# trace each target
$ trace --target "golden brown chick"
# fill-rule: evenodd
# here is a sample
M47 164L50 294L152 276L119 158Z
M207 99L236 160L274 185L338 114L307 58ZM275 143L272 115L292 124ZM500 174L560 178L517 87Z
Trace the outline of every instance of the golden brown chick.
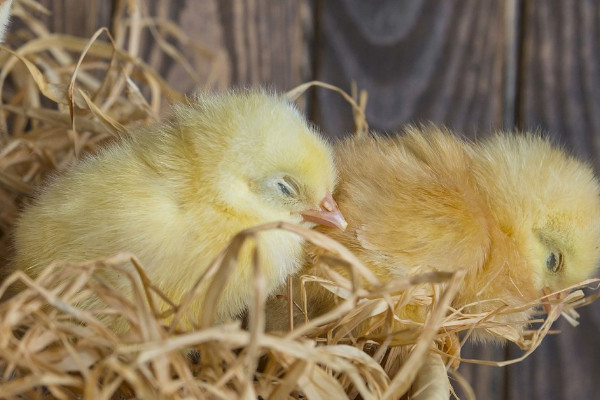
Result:
M294 106L281 97L261 91L249 90L199 96L175 107L168 121L135 131L121 142L107 147L51 181L31 206L25 209L18 221L15 235L16 267L35 277L53 260L76 261L96 259L124 251L134 252L141 261L150 279L175 302L179 302L233 236L243 229L273 221L285 221L311 227L320 222L344 228L346 223L331 195L336 182L336 173L331 149L319 134L312 129ZM261 264L266 277L268 293L283 283L287 276L299 269L303 240L291 232L269 231L260 234L258 244ZM204 307L215 308L219 320L233 318L243 312L252 296L251 251L242 252L236 271L229 279L218 305L203 304L202 295L206 290L206 281L191 316L199 317ZM128 283L118 277L108 275L108 279L126 294L131 290ZM127 328L117 321L113 328L122 332Z
M407 128L403 135L391 138L375 137L347 139L336 146L336 160L340 173L336 199L349 224L345 232L323 229L327 234L348 247L384 282L392 278L412 275L429 270L452 271L464 268L467 272L463 286L453 304L457 309L475 302L465 312L490 312L503 304L513 306L525 304L542 296L545 291L559 291L588 277L594 272L600 258L600 190L591 168L536 135L498 134L477 144L467 142L431 125L421 129ZM334 304L334 295L316 285L306 287L311 317L324 312ZM505 322L521 327L531 314L531 310L503 317ZM475 337L490 338L486 332L477 331ZM272 321L270 327L281 328L286 326ZM318 267L303 272L319 274ZM339 272L347 276L347 271L340 267Z

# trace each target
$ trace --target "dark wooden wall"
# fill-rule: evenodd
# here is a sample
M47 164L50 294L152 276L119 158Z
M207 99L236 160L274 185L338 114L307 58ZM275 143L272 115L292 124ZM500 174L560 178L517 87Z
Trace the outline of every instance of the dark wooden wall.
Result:
M495 129L540 129L555 137L576 153L600 167L600 1L518 0L422 0L154 0L147 0L144 12L172 19L197 42L218 56L221 61L213 78L215 87L243 84L266 84L285 90L307 80L318 79L349 90L352 79L369 94L367 117L373 128L382 131L394 131L404 123L430 120L444 124L470 137L483 136ZM600 379L596 378L600 364L600 347L596 344L600 333L600 302L581 310L581 325L573 329L561 320L557 326L564 332L549 339L525 362L504 368L463 365L461 371L473 385L479 399L594 399L600 396ZM50 29L88 36L99 26L110 26L112 13L126 2L115 0L44 0L54 14L48 18ZM308 110L311 117L328 134L339 138L352 129L349 107L335 93L313 88L308 98ZM175 87L189 92L195 84L177 64L160 56L151 40L147 38L143 53ZM463 352L467 357L499 360L521 354L514 346L468 346ZM204 62L186 54L203 80L211 72Z

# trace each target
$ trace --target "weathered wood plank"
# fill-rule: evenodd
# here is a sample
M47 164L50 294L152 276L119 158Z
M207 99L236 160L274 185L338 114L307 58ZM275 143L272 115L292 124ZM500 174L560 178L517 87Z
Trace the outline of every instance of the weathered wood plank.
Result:
M141 2L141 17L154 16L171 20L202 50L193 52L186 46L183 51L184 57L194 69L195 79L188 74L183 67L160 49L154 36L150 34L142 35L140 56L152 63L174 88L189 93L197 87L222 88L234 85L252 85L265 84L285 91L310 78L310 58L307 37L310 33L312 15L309 11L308 0L285 0L281 1L261 0L204 0L200 1L186 0L160 0L149 2ZM88 37L101 26L112 27L111 14L120 6L126 8L128 2L99 0L82 1L78 0L40 1L53 12L47 19L47 26L51 32L61 32ZM167 41L182 50L177 41L170 36Z
M460 374L464 377L474 391L477 399L496 400L501 400L506 399L506 370L493 366L489 366L474 364L462 363L459 369ZM501 361L505 359L506 350L504 344L488 343L478 344L468 343L463 348L461 352L462 357L468 359L472 359L494 361ZM465 393L459 385L454 385L461 399L466 398Z
M435 121L472 135L501 126L503 117L503 75L505 47L504 10L503 3L489 0L473 2L441 1L378 1L377 5L359 0L318 0L317 5L317 19L316 78L349 90L351 80L356 80L359 87L369 92L367 116L373 127L380 130L393 131L405 122ZM338 137L353 127L348 106L335 94L320 90L316 96L313 118Z
M205 87L223 88L231 85L231 69L230 60L223 50L224 32L227 27L222 26L218 8L218 2L211 0L195 1L179 0L175 1L162 0L148 3L148 14L155 17L171 20L196 44L204 50L196 53L187 46L181 46L176 42L172 42L182 53L185 59L192 65L197 76L195 80L180 63L165 55L164 51L157 46L154 38L148 35L144 38L146 42L142 51L143 58L149 61L173 87L183 92L190 92L197 87Z
M209 79L215 83L208 86L223 87L235 85L251 85L266 84L281 90L287 90L306 80L309 75L310 58L305 43L311 16L308 10L308 0L286 0L282 1L260 0L208 0L198 1L186 0L168 1L162 0L149 4L149 14L172 19L193 40L218 59L212 64L207 61L206 57L188 51L184 53L189 61L196 66L200 85L204 85ZM188 76L180 65L158 54L158 49L150 39L145 46L147 57L176 88L188 92L198 85Z
M100 27L109 27L110 25L113 7L113 2L109 0L40 0L39 3L51 10L51 15L46 18L48 28L50 32L61 33L66 33L78 36L89 37Z
M549 133L567 144L578 154L593 159L596 167L600 167L600 93L600 56L600 39L598 25L600 21L600 4L596 1L574 2L565 2L548 0L540 1L527 0L523 20L524 27L521 66L520 102L518 120L522 127L530 129L540 129Z
M600 21L600 4L594 1L578 2L565 2L549 0L538 1L526 0L523 7L522 44L518 93L517 124L524 129L539 129L553 136L576 154L592 161L600 172L600 94L597 89L600 85L600 43L598 28ZM597 399L600 392L600 381L596 378L600 357L597 339L600 334L600 304L596 303L581 310L581 325L576 328L571 327L564 321L560 321L555 325L563 331L560 335L549 337L533 355L522 363L508 367L507 396L512 399ZM513 357L520 352L512 346L508 351L508 356Z
M219 10L223 26L226 33L224 44L230 57L232 65L232 79L233 83L256 84L267 82L275 86L288 87L301 83L306 76L305 65L302 61L307 59L307 55L304 42L303 21L308 15L305 2L293 0L280 1L258 0L230 0L219 2Z
M597 377L597 368L600 357L600 350L596 344L598 336L598 319L600 315L600 308L596 305L581 310L581 323L577 328L572 327L564 320L557 322L554 326L562 331L559 335L546 338L539 349L530 357L522 362L508 367L507 372L508 376L506 393L507 399L546 399L551 400L574 399L597 399L600 386ZM511 346L508 353L508 357L516 357L521 351Z

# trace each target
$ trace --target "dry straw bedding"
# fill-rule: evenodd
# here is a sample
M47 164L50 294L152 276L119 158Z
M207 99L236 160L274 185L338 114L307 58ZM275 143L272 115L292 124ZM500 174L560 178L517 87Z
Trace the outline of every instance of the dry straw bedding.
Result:
M330 271L331 280L307 276L304 282L317 282L333 290L340 286L347 293L334 310L288 333L264 333L264 283L260 265L254 265L254 292L245 327L239 321L214 326L208 313L192 332L177 328L195 294L193 289L182 304L173 304L169 311L160 315L154 305L162 293L148 280L134 255L126 254L76 265L52 265L34 281L18 272L6 277L0 288L0 297L15 280L23 281L28 289L0 304L0 396L8 398L119 398L223 398L333 398L394 399L412 390L428 390L427 374L419 377L419 388L410 388L420 367L436 352L441 354L455 383L465 386L466 396L473 397L467 385L452 367L463 361L503 366L521 360L531 353L550 331L551 318L534 321L535 330L520 333L515 328L497 323L495 316L521 311L505 307L487 314L467 314L450 306L463 273L431 273L395 280L368 291L360 284L375 279L350 251L322 234L286 224L272 224L244 231L235 237L202 278L213 280L208 297L216 299L236 261L237 253L242 244L264 229L289 229L328 251L322 266L342 264L353 270L351 282ZM219 69L222 58L193 42L171 22L148 17L141 1L119 2L114 19L114 37L103 28L90 38L50 34L37 16L49 12L33 0L23 0L14 4L14 15L23 22L0 52L1 127L0 148L0 270L5 271L10 259L10 231L17 212L47 175L64 169L82 155L125 134L130 126L155 122L165 104L184 98L164 81L158 73L137 56L142 35L150 31L163 52L185 67L200 86L211 87L211 78L201 83L190 65L170 42L174 41L204 57L213 72ZM519 345L524 351L521 358L504 362L460 359L460 331L463 342L474 327L484 327ZM425 323L406 321L406 330L374 335L394 319L393 309L407 304L428 305L429 314ZM353 106L357 135L368 129L363 113L367 95L349 95L326 84L310 82L287 93L293 99L316 84L340 92ZM105 268L120 268L134 289L135 299L124 298L97 273ZM598 285L598 279L582 282L564 301L574 323L575 307L591 303L598 295L584 297L580 288ZM103 314L123 314L133 328L126 336L117 336L100 321ZM93 292L106 301L105 309L83 311L73 305ZM431 367L431 379L440 380L439 368ZM289 304L301 308L307 304Z

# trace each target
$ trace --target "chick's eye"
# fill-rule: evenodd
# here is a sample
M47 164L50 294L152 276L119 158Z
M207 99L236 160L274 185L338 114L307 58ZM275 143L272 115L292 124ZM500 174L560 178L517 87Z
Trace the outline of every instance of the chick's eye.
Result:
M291 189L285 184L281 182L278 182L278 187L281 192L286 196L289 197L293 197L293 193Z
M282 194L287 197L297 197L299 193L299 186L294 178L293 178L288 175L284 175L277 183L279 189Z
M553 273L558 273L563 267L563 262L564 262L562 253L560 252L551 252L546 261L546 266L549 271Z

